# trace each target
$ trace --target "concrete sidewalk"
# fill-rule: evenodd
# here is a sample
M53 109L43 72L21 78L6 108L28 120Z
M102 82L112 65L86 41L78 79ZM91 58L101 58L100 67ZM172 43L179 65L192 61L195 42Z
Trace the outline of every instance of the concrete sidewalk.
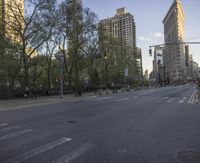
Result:
M110 90L98 90L96 95L94 92L91 92L83 93L82 96L77 97L76 98L74 94L64 95L64 99L62 100L61 101L60 96L49 96L39 97L36 99L25 99L27 98L22 99L6 100L1 100L0 103L0 111L4 111L16 109L28 108L36 106L41 106L58 103L67 102L73 102L83 100L89 98L94 97L94 98L99 96L104 95L115 93L121 93L126 92L128 91L123 88L116 91ZM127 92L131 92L136 90L131 89ZM141 91L140 89L139 91Z
M39 97L36 99L25 99L27 98L22 99L6 100L1 100L0 103L0 111L10 110L14 109L27 108L36 106L40 106L52 104L66 102L70 102L77 101L93 96L95 96L95 94L94 92L91 92L87 93L83 93L82 96L76 98L74 94L65 95L63 100L60 99L60 96L49 96Z
M83 100L88 98L100 96L101 95L111 94L114 92L111 90L101 90L96 93L98 94L96 94L93 92L91 92L83 93L82 96L77 97L73 94L64 95L64 99L62 100L61 100L59 95L55 96L49 96L39 97L36 99L29 99L31 98L25 99L27 98L21 99L5 100L1 100L0 103L0 111L3 111L17 109L27 108L37 106L41 106L58 103L67 102L73 102ZM120 90L119 92L121 92Z

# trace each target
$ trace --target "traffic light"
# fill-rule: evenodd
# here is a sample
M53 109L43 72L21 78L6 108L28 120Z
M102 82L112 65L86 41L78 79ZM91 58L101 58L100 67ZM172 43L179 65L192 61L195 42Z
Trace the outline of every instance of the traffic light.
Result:
M152 51L153 50L149 49L149 56L152 56Z

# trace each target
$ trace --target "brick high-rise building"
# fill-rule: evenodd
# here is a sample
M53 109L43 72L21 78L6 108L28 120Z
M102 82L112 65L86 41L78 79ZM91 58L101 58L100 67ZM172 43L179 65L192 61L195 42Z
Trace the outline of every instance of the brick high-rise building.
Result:
M113 39L113 38L118 41L118 44L120 41L120 45L118 45L118 54L120 50L120 48L122 52L124 48L126 51L126 57L128 61L136 61L138 67L136 68L139 73L138 76L135 76L132 78L137 79L141 79L143 78L142 63L142 58L141 51L140 49L136 47L136 27L134 17L131 13L127 12L125 12L125 8L120 8L116 10L116 12L115 16L105 19L104 19L100 21L100 25L105 31L106 36ZM133 63L132 63L128 65L128 62L127 63L126 68L131 67L131 64L135 64ZM132 70L128 71L131 72L131 71ZM130 72L129 75L131 75Z
M186 63L185 48L183 44L176 44L184 41L184 23L185 17L182 5L180 1L181 0L174 0L174 1L166 15L163 21L164 27L164 35L166 47L165 51L164 60L165 67L166 73L166 77L170 79L170 81L182 81L186 79L187 75ZM175 44L170 44L173 43Z
M16 43L20 43L19 31L18 33L17 30L23 30L24 24L23 26L24 12L24 0L0 0L0 34L4 37L10 40L11 42Z

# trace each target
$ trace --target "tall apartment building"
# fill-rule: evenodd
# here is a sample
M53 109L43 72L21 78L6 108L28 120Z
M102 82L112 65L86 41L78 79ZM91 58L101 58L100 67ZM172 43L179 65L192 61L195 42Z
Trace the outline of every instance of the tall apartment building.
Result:
M117 41L121 43L121 48L121 49L125 48L127 57L129 61L132 60L136 59L139 66L138 68L140 69L139 71L141 72L139 77L136 78L143 78L142 67L142 59L141 50L136 48L136 27L133 15L127 12L125 12L125 8L120 8L116 10L116 15L112 17L105 19L101 20L99 25L105 29L105 33L108 37L116 39ZM139 52L140 54L136 53ZM120 47L118 47L119 48L120 50Z
M18 29L23 30L24 9L24 0L0 0L0 34L2 35L13 42L14 43L20 43L20 40L18 32L15 31L20 30Z
M136 28L133 15L132 15L129 13L125 13L125 8L118 8L117 11L116 15L113 17L108 18L100 21L100 24L104 26L106 30L107 35L117 39L121 41L124 41L127 47L129 47L129 51L131 51L135 50L136 46Z
M165 63L166 77L170 79L172 81L181 81L185 79L186 79L187 75L186 65L185 48L183 44L176 44L184 41L184 22L185 18L183 8L181 3L180 0L174 0L174 1L166 15L163 21L164 27L164 36L166 47L164 58ZM173 43L175 44L167 45L167 44L169 43Z

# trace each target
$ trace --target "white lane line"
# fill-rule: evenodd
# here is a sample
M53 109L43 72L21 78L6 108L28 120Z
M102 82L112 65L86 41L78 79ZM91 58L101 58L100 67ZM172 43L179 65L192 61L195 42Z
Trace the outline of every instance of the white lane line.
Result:
M23 146L32 142L34 142L47 137L51 135L50 133L45 133L43 134L37 135L33 137L32 136L27 139L24 140L24 138L22 141L18 141L13 144L10 144L5 147L4 146L1 150L0 148L0 151L5 151L3 152L8 151L15 149L17 149L22 146Z
M0 133L1 132L12 130L20 127L18 126L11 126L9 127L8 127L0 129Z
M0 141L1 141L12 138L18 136L28 133L33 131L33 129L25 129L27 130L23 130L18 132L5 135L0 137Z
M187 98L188 97L183 97L182 100L181 100L177 103L181 103L179 104L184 103Z
M174 97L170 99L166 102L169 103L170 103L174 100L176 99Z
M6 123L2 123L1 125L0 123L0 127L8 126L8 124Z
M89 143L83 145L82 146L68 154L65 155L61 157L56 160L55 160L51 163L69 163L77 159L81 156L85 154L87 152L93 148L94 148L94 145L93 145Z
M126 101L130 98L125 98L121 99L115 100L117 102Z
M5 163L18 163L26 161L33 157L37 155L45 152L52 149L56 148L56 147L61 145L71 140L72 140L72 139L64 137L61 138L57 140L44 145L32 150L21 155L15 157L11 159L4 162Z

